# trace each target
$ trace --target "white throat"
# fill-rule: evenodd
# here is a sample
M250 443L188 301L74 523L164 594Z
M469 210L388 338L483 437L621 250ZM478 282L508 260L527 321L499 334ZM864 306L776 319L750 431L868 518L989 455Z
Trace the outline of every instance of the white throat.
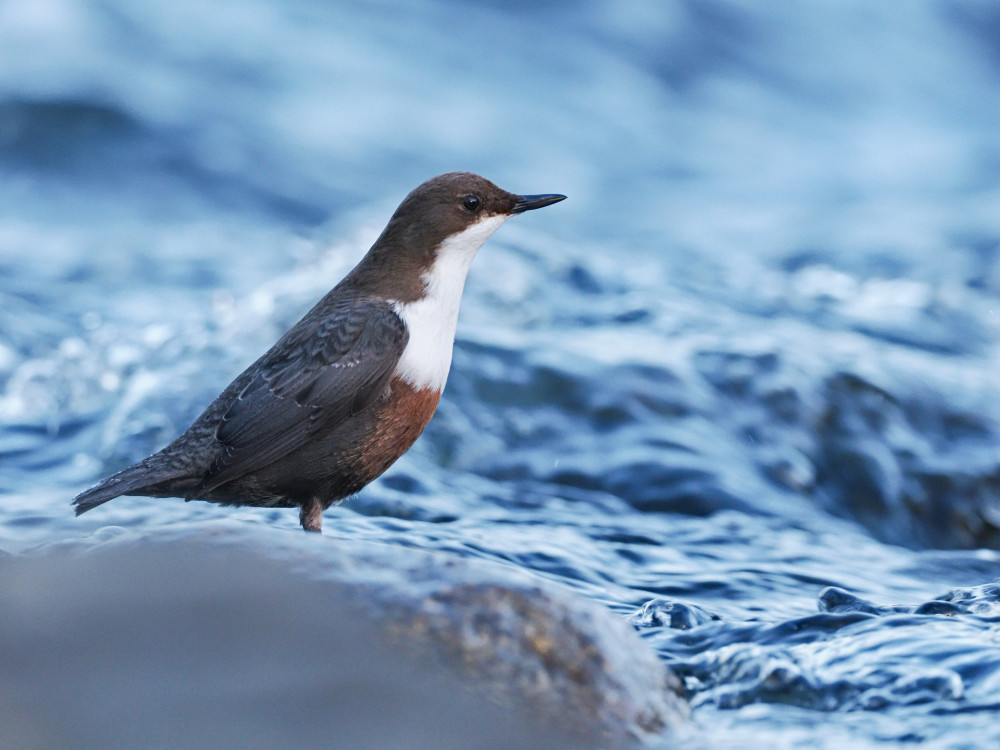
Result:
M510 215L495 215L483 219L461 232L447 238L439 248L433 265L422 277L425 287L424 297L414 302L395 304L395 310L405 323L409 333L409 340L394 373L416 389L444 390L449 372L460 304L468 269L478 250Z

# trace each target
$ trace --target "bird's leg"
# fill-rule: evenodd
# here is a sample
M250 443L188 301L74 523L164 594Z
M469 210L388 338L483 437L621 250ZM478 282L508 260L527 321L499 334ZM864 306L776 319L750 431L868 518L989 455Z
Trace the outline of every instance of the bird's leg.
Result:
M305 531L322 532L322 506L318 500L314 498L303 503L300 510L300 523Z

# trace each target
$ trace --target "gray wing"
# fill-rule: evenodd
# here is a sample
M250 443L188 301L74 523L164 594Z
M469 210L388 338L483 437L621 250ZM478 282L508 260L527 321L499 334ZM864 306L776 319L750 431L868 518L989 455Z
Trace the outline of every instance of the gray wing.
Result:
M211 490L229 481L264 467L300 448L312 439L372 403L385 389L409 338L402 320L385 303L356 301L312 319L308 316L287 334L260 362L250 380L221 418L216 431L221 450L202 483L202 490Z

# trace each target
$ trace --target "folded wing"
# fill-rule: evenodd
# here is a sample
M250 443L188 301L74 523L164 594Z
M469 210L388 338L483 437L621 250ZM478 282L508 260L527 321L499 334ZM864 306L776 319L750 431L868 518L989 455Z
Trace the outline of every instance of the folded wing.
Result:
M209 491L238 477L260 469L289 454L372 403L384 392L409 337L402 321L388 305L381 301L360 302L355 300L312 320L308 315L259 362L256 371L220 420L215 434L221 448L201 487Z

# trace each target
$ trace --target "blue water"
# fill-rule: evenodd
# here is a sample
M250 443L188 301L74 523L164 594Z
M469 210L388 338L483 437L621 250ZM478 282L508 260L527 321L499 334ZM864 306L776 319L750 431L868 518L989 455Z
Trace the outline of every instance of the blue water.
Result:
M326 535L381 540L510 562L566 585L624 615L684 679L697 723L712 746L795 748L978 748L998 745L1000 588L1000 463L1000 8L986 0L809 3L699 2L484 3L233 0L223 3L48 0L0 6L0 549L15 552L55 542L101 538L100 529L210 524L221 515L295 534L296 514L124 497L76 520L67 503L77 491L164 445L359 259L399 200L423 179L451 169L475 170L515 193L561 192L570 200L509 222L490 240L471 269L446 398L422 440L378 482L325 518Z

